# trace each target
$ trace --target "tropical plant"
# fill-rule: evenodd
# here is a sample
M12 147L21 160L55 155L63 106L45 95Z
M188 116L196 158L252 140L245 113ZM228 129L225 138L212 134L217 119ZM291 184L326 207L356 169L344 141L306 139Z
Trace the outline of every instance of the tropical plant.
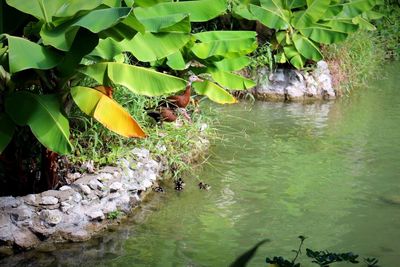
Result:
M307 60L317 61L322 59L322 55L320 51L320 44L330 44L339 42L345 40L347 36L360 28L372 30L375 27L368 21L382 17L371 9L381 1L375 0L237 0L233 9L236 15L249 20L256 20L267 27L275 30L273 41L274 47L276 51L275 60L278 63L290 62L297 69L303 68Z
M14 138L21 138L22 129L28 127L38 141L51 152L41 154L55 159L54 154L69 154L73 149L70 139L69 111L74 103L86 114L96 119L109 129L125 137L146 137L145 133L135 119L112 98L113 90L119 86L124 86L136 95L157 96L169 94L182 90L187 83L183 78L191 70L182 55L188 53L205 61L225 66L217 68L211 65L202 72L212 74L214 79L228 88L233 87L226 82L226 76L233 77L240 82L240 87L247 87L253 82L229 72L238 68L226 70L229 60L237 60L253 50L256 46L255 33L246 32L244 39L241 33L213 33L191 34L191 23L206 21L224 13L226 9L226 0L203 0L175 2L158 0L148 1L131 1L101 0L89 1L35 0L27 2L22 0L7 0L1 2L0 46L0 155ZM211 99L220 103L233 103L237 101L227 91L211 81L205 81L194 86L198 94L207 95ZM90 78L98 84L91 87L83 86L81 80ZM13 162L17 153L11 152L1 157L11 157ZM165 62L173 76L167 73L160 62ZM127 64L125 58L135 58L135 64ZM15 16L22 18L18 23L13 23Z

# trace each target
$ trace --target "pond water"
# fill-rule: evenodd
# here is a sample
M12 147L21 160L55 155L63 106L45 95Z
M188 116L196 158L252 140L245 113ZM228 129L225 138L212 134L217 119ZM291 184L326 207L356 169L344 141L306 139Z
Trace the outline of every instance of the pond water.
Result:
M2 263L13 266L228 266L238 256L264 238L269 238L269 242L260 247L248 266L266 266L264 258L281 255L291 259L294 254L292 250L297 248L299 235L307 236L304 248L342 252L352 251L363 257L377 257L382 266L400 266L400 89L398 77L399 64L394 64L388 68L388 79L372 82L369 88L361 88L349 96L335 101L311 104L285 103L242 103L230 106L215 106L220 122L218 129L224 140L216 141L211 148L208 162L185 179L186 185L184 192L176 192L170 187L165 194L159 194L143 207L144 211L141 215L131 218L121 226L95 239L85 243L61 245L47 251L36 251L18 255ZM198 190L199 179L213 186L209 191ZM307 266L312 265L303 254L299 259Z

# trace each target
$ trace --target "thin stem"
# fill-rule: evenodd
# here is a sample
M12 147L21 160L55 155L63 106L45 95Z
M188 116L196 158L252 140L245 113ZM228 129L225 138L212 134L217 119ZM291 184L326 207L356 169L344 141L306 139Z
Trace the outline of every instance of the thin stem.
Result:
M301 242L294 258L292 261L292 263L293 265L301 252L301 249L305 239L306 238L302 236L298 237L300 238Z

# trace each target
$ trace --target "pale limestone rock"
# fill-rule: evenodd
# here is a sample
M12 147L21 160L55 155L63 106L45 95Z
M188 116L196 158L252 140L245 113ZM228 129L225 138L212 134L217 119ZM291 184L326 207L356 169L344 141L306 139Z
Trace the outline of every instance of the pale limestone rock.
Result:
M58 203L59 202L58 198L51 196L43 196L40 202L40 204L45 205L54 205Z
M94 211L90 211L86 212L86 214L88 217L90 221L94 221L95 220L99 221L100 220L104 220L105 217L103 212L100 210L92 210Z
M115 182L111 184L109 188L110 188L110 192L115 192L119 191L122 187L122 183L118 182Z
M40 219L45 222L51 226L54 226L58 224L62 221L63 214L60 211L56 210L42 210L40 213Z

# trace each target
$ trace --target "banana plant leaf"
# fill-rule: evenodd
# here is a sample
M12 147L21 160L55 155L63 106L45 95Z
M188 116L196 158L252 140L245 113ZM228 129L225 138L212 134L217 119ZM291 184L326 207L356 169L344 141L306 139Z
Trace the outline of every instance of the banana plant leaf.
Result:
M298 52L304 57L308 59L313 59L311 60L317 61L321 60L323 57L319 49L316 44L315 44L309 39L300 34L294 34L292 37L294 45Z
M15 130L15 125L6 113L0 113L0 126L1 124L0 131L0 154L2 153L7 146L11 140Z
M169 0L133 0L135 1L131 0L129 0L135 3L138 7L149 7L155 5L159 3L168 2L172 2Z
M186 63L181 52L179 51L178 51L173 54L169 55L167 58L167 65L171 68L175 70L182 70L186 69Z
M324 0L308 0L307 3L307 7L308 8L303 11L296 12L293 14L293 18L292 23L296 28L301 28L306 26L313 22L315 22L322 18L325 13L329 7L330 1Z
M239 41L215 41L204 43L200 43L196 44L192 47L192 51L199 59L204 59L215 56L232 57L236 57L245 55L254 51L257 47L257 43L251 39L244 39Z
M360 16L354 17L352 21L356 24L359 25L360 28L365 30L372 31L376 30L376 27L366 19Z
M49 25L45 25L41 30L40 35L42 37L44 45L50 45L60 50L67 51L69 50L78 29L82 27L94 33L98 33L112 27L128 16L131 10L132 9L124 7L122 8L110 8L95 10L92 11L83 16L73 20L69 20L66 22L54 28L50 27Z
M200 95L205 95L210 99L215 102L222 104L229 104L236 103L237 101L231 94L221 87L214 83L209 81L206 81L202 82L193 82L192 86L196 92Z
M307 4L306 0L285 0L285 7L287 7L289 9L293 9L303 7L307 5Z
M81 110L88 115L91 116L101 123L110 130L125 137L145 137L146 135L138 123L132 118L130 114L115 101L99 90L81 86L71 87L71 94L74 101Z
M209 31L205 32L202 32L194 34L194 37L198 40L202 42L221 41L237 40L246 39L251 39L256 40L256 37L257 33L253 31Z
M57 67L61 74L60 77L66 77L70 76L75 72L83 57L92 51L97 45L99 40L97 35L89 31L84 28L80 28L69 51L65 55L63 59Z
M240 70L247 66L251 63L251 60L246 56L240 56L242 57L232 58L227 58L220 61L213 62L213 65L217 68L222 71L235 71Z
M195 43L192 48L192 52L199 58L204 59L215 56L232 57L242 56L252 52L257 48L256 33L247 31L216 31L214 32L205 32L199 33L194 35L197 40L201 41L201 43Z
M348 2L343 4L343 8L342 12L337 16L342 17L344 17L353 18L357 16L362 14L364 12L371 10L376 4L376 0L352 0Z
M339 18L334 18L336 19L332 19L321 22L319 23L322 23L327 26L328 26L332 29L345 33L353 33L357 31L359 27L358 27L357 23L356 23L351 19L343 18L345 19Z
M146 62L150 62L158 60L164 58L177 52L190 41L191 35L188 33L170 32L172 33L147 33L143 34L139 33L131 40L126 40L122 42L122 44L126 51L131 52L139 61Z
M99 33L99 37L103 39L110 37L117 41L121 41L126 39L129 40L133 38L136 34L137 32L144 33L145 29L144 25L140 22L138 20L135 16L133 12L130 12L128 16L124 18L118 23L112 27L106 29L100 32Z
M224 13L227 8L227 4L225 0L199 0L197 1L191 1L171 2L161 3L145 8L139 7L135 9L135 14L139 20L154 17L161 17L169 15L178 14L190 14L190 22L203 22L208 21Z
M98 57L101 59L110 60L108 61L113 61L115 57L121 54L124 50L123 46L118 42L112 38L110 38L112 37L104 39L100 39L98 44L94 49L94 50L90 52L90 56Z
M9 67L10 73L15 73L23 70L32 68L35 69L49 69L54 67L61 61L61 57L52 51L44 47L23 38L6 35L8 41Z
M145 26L146 32L171 32L190 33L191 29L191 25L190 20L188 14L176 14L160 17L152 17L139 20Z
M116 84L123 85L133 92L137 94L149 96L156 96L163 95L183 90L186 86L186 81L182 79L146 68L120 63L108 62L110 63L101 63L90 65L80 69L81 72L96 80L101 84L108 84L109 80L110 80Z
M212 77L217 83L226 88L236 90L244 90L249 89L255 86L255 82L242 76L225 71L214 71L210 71Z
M284 48L284 52L287 59L289 59L289 61L296 69L300 69L304 67L305 61L304 57L298 52L294 46L285 46Z
M46 22L51 22L53 16L56 12L66 1L60 0L28 0L30 1L22 0L6 0L7 4L23 12L31 15L37 18Z
M233 6L232 11L233 15L237 17L238 15L241 19L242 18L249 20L257 20L257 18L250 12L248 4L238 4Z
M105 3L107 1L101 0L92 0L88 1L84 0L76 0L74 1L62 1L63 3L57 10L54 14L54 17L59 17L57 18L64 17L72 17L78 13L79 12L85 11L89 11L94 9Z
M319 43L328 44L337 43L342 41L346 39L348 35L348 33L344 32L340 29L334 29L328 26L324 25L320 23L315 23L303 28L300 28L299 31L305 36Z
M70 133L68 120L61 111L60 101L57 95L39 95L24 91L20 91L13 94L5 100L5 109L8 115L12 118L14 122L21 126L28 125L35 136L44 146L53 151L60 154L67 154L71 152L73 148L69 140Z
M287 29L290 24L290 12L283 7L281 2L277 0L267 0L269 1L263 0L265 1L261 1L261 6L254 5L250 5L250 12L263 24L270 28L277 29Z

